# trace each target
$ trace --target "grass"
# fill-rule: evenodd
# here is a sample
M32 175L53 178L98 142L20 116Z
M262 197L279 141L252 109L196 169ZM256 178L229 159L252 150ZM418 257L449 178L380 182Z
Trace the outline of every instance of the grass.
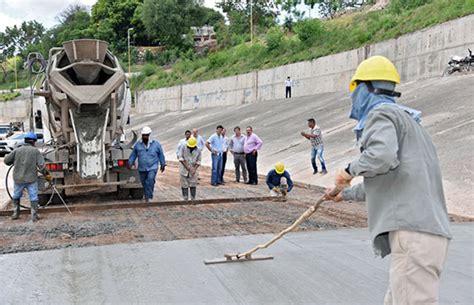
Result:
M20 92L9 92L7 93L0 93L0 101L8 101L12 100L21 95Z
M156 65L147 65L146 75L135 76L132 82L132 89L152 89L218 78L250 72L259 69L265 69L296 62L315 59L324 56L358 48L362 46L393 38L457 18L474 13L474 0L434 0L429 3L419 7L397 13L389 9L371 12L363 11L357 12L334 19L325 21L313 20L304 22L311 29L316 29L320 26L322 30L317 32L317 37L308 37L312 32L302 26L300 34L306 38L303 42L297 35L285 34L281 41L274 30L265 35L259 35L253 45L247 42L200 57L192 59L178 59L171 69L166 71ZM277 46L273 43L276 39L280 42ZM267 41L272 42L267 47ZM135 72L139 68L134 66ZM317 26L311 22L320 24Z

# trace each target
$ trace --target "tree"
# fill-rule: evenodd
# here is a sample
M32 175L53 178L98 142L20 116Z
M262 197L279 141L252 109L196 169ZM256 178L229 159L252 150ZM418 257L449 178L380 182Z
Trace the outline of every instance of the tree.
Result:
M143 2L143 0L98 0L92 7L91 21L93 30L96 38L108 41L116 52L125 52L127 49L127 32L129 28L134 28L133 34L134 44L141 45L149 45L149 41L146 35L144 26L139 15L136 14L136 10L139 9Z
M215 25L224 20L223 16L219 13L211 9L202 7L193 0L162 0L158 1L152 0L145 0L141 8L141 18L145 27L148 36L150 40L154 40L171 47L186 48L190 46L188 39L185 38L189 32L191 26Z
M270 28L276 25L276 20L278 13L276 7L275 1L261 0L222 0L222 2L217 3L217 7L221 8L225 14L226 12L229 23L229 29L231 33L236 34L250 33L250 9L252 5L252 21L254 28L257 32L265 32Z
M317 0L313 1L311 0L307 0L312 2L310 3L316 2L319 8L319 11L322 16L331 18L335 16L336 13L340 11L345 9L359 7L368 3L373 3L375 0Z
M32 21L25 21L18 28L15 24L13 27L6 27L5 32L0 33L0 51L6 58L11 57L15 54L20 54L24 57L28 54L28 49L32 46L37 45L41 42L41 38L45 30L44 26L40 23L34 20Z

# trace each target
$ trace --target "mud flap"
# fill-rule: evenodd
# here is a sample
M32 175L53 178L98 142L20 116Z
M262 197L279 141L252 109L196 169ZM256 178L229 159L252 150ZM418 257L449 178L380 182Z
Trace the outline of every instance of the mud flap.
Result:
M92 179L90 178L100 179L105 175L106 169L106 164L105 145L104 147L109 110L101 110L94 112L83 112L79 113L70 109L69 112L76 139L77 147L77 169L82 179Z

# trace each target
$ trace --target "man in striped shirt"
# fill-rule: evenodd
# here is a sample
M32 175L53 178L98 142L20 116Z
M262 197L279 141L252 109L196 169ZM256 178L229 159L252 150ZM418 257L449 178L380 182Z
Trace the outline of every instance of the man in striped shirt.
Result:
M310 118L308 121L309 133L301 132L301 135L310 141L312 147L311 150L311 162L313 169L313 174L318 174L318 169L316 161L316 158L318 158L320 162L322 168L321 175L327 174L327 171L323 155L324 151L324 147L323 143L321 130L319 126L317 126L314 118Z

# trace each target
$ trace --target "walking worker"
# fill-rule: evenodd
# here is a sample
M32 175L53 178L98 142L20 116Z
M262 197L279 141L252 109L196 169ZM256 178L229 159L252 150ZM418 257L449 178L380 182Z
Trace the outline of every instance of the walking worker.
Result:
M257 185L258 183L257 162L258 152L261 148L264 142L253 132L253 128L249 125L246 129L247 136L245 138L244 147L244 151L246 155L246 160L249 177L247 184Z
M266 178L266 183L270 190L270 196L281 196L286 197L287 193L291 191L293 187L293 182L288 171L286 171L283 163L279 162L275 165L275 168L269 171Z
M154 186L158 168L158 164L160 164L160 171L164 173L166 165L164 152L159 141L150 140L150 136L152 132L151 127L146 126L141 130L142 140L135 145L128 161L128 166L132 167L138 158L138 169L141 182L144 189L145 201L149 202L153 197Z
M197 174L197 170L201 163L201 151L197 147L197 139L191 136L187 141L186 145L182 147L179 159L180 163L179 168L180 180L182 191L183 200L187 201L189 198L189 192L191 195L191 200L195 200L196 198Z
M292 79L291 81L290 77L289 75L285 81L285 98L291 98L292 88Z
M322 133L320 127L316 125L316 122L314 118L307 119L309 129L309 133L301 132L301 135L310 141L312 147L311 150L311 162L313 169L313 175L318 173L318 169L316 161L316 158L318 158L322 168L321 174L323 175L327 174L327 170L323 154L324 152L324 147L322 137Z
M247 183L247 171L245 155L244 150L245 136L241 135L241 130L239 126L234 127L234 136L232 136L229 142L229 147L230 151L233 156L234 160L235 172L236 182L239 183L240 181L240 169L242 169L242 174L244 183Z
M222 132L223 140L223 145L222 162L222 166L220 174L220 179L222 184L225 184L224 178L226 162L227 162L227 155L229 148L229 140L230 140L226 135L226 129L224 128Z
M185 134L185 138L180 140L177 146L176 151L176 155L179 161L179 155L181 151L182 147L184 147L186 144L188 140L191 136L191 132L190 130L186 130L184 136Z
M28 132L25 136L24 140L25 144L22 146L14 150L4 158L4 163L8 166L14 165L13 174L14 185L13 204L14 211L11 218L14 220L19 218L20 208L20 201L24 189L27 189L31 206L31 213L32 221L35 222L39 220L38 209L38 171L43 174L48 182L52 181L52 177L45 168L45 161L39 150L34 147L37 140L37 135L33 132Z
M357 69L350 83L352 106L350 117L358 122L355 128L356 136L361 145L361 154L336 176L336 190L343 190L335 197L331 196L332 189L326 193L326 198L336 201L347 200L366 201L368 206L368 224L375 252L383 257L391 253L389 288L385 297L385 304L438 304L439 283L451 236L437 152L428 133L420 124L420 112L397 104L394 98L401 96L394 88L400 81L399 73L391 61L381 56L373 56L362 62ZM351 180L358 175L364 178L362 183L350 187Z
M197 141L197 148L201 153L204 148L206 143L204 139L200 134L199 136L198 130L199 129L195 128L193 129L192 130L192 135Z
M222 135L223 127L221 124L216 127L216 133L209 137L206 143L206 146L211 153L212 163L211 186L217 186L222 184L221 178L222 164L222 154L224 146L224 139Z

